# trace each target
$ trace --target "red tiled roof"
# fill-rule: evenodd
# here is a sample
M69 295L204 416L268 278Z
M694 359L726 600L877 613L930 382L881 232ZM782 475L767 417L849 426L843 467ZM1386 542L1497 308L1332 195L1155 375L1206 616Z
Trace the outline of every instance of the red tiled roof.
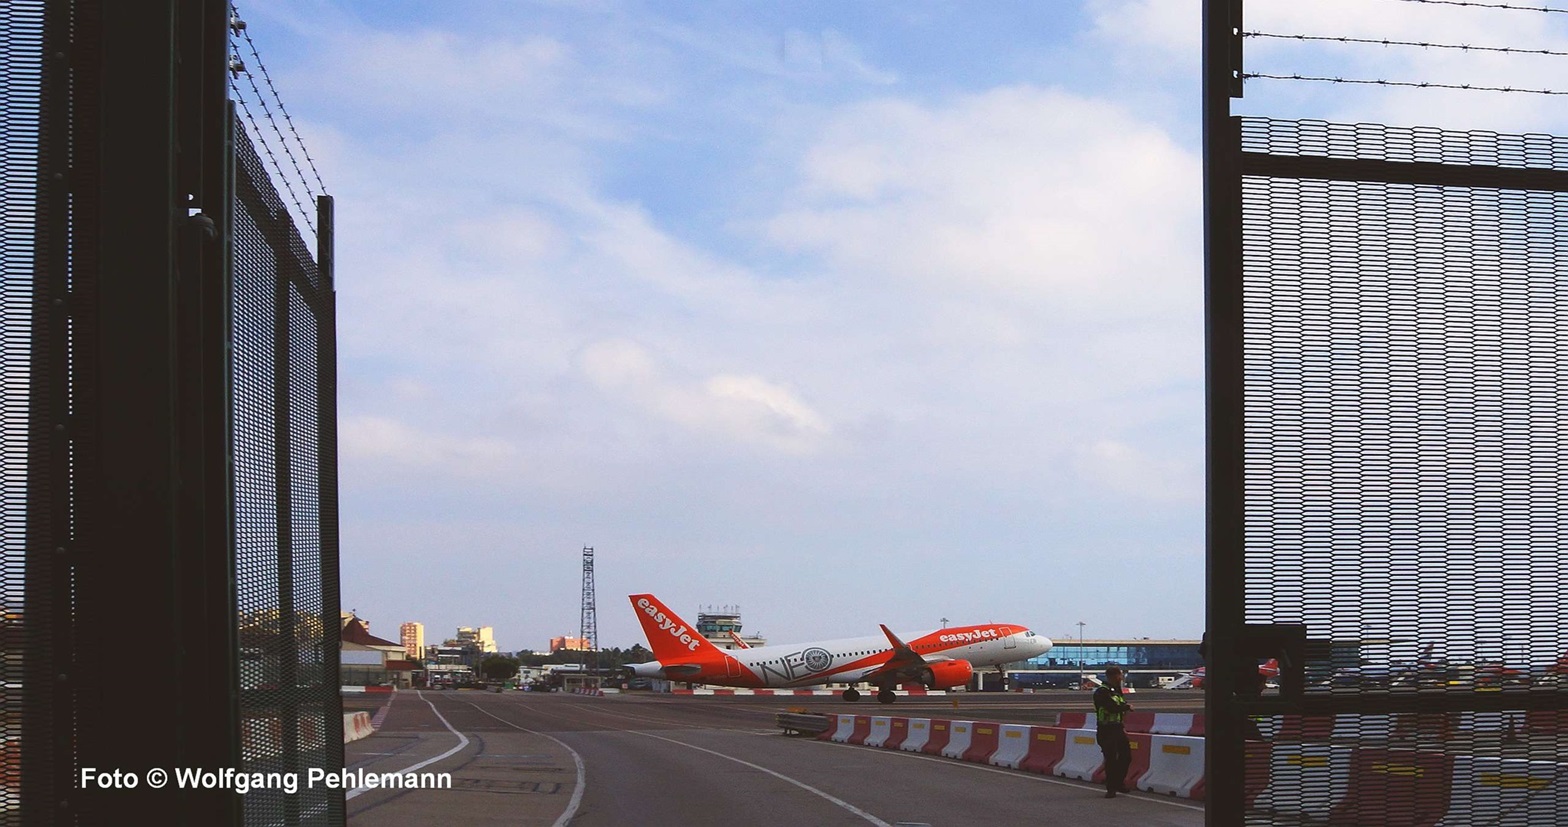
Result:
M341 630L341 641L368 646L394 646L401 647L401 644L394 643L371 635L362 620L355 618L349 621Z

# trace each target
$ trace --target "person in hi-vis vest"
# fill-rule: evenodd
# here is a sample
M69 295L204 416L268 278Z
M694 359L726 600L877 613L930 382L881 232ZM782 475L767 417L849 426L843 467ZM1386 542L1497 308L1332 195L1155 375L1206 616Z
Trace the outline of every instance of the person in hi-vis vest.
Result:
M1105 683L1096 689L1093 696L1097 726L1097 741L1104 757L1105 784L1107 789L1105 798L1114 798L1118 792L1131 792L1124 781L1131 762L1130 745L1124 726L1124 716L1132 709L1122 693L1122 670L1113 664L1105 670Z

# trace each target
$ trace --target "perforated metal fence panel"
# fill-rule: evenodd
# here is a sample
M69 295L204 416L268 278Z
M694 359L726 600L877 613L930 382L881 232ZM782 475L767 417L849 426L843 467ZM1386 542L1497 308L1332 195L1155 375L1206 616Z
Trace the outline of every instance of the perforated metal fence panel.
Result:
M47 729L28 725L28 721L47 722L50 715L45 699L24 694L26 669L47 668L49 618L58 614L48 573L32 568L33 589L29 590L28 544L49 542L49 537L28 532L28 506L65 495L55 475L42 473L29 485L29 450L33 412L48 416L55 400L44 395L35 406L30 399L37 387L31 372L35 303L39 295L39 228L34 216L39 186L39 132L42 126L44 25L43 0L0 4L0 202L5 205L0 227L0 383L0 539L0 825L23 825L21 759L25 746L44 754L51 748Z
M226 101L229 7L221 0L150 0L133 4L95 0L18 0L0 4L0 358L0 782L0 824L342 824L344 792L318 784L292 794L276 783L249 789L160 789L153 771L237 769L305 779L310 771L342 768L342 735L338 685L334 305L330 278L331 201L321 199L317 256L306 248ZM102 769L148 779L134 786L82 783L82 773ZM124 639L126 629L158 632Z
M337 561L334 297L328 269L318 265L283 205L241 124L235 123L236 171L233 338L236 563L238 594L243 762L246 772L292 772L303 781L312 769L336 772L343 762L341 702L337 677L339 637ZM295 795L278 788L251 791L244 799L244 823L260 825L342 824L345 791L318 784L309 788L302 783ZM330 201L326 201L318 228L330 232Z
M1254 627L1304 627L1299 697L1288 712L1270 711L1269 691L1251 711L1256 738L1245 764L1246 801L1255 820L1378 825L1568 823L1568 139L1247 118L1239 120L1244 420L1244 621Z

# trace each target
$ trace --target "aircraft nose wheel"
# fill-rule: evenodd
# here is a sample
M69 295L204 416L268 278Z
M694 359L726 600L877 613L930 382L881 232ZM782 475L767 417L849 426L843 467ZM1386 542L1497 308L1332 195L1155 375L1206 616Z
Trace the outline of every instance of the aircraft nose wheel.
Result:
M847 688L842 694L843 700L851 702L858 701L860 694L855 688Z
M884 688L879 691L877 695L877 700L883 704L890 704L894 702L896 697L895 692L891 689Z

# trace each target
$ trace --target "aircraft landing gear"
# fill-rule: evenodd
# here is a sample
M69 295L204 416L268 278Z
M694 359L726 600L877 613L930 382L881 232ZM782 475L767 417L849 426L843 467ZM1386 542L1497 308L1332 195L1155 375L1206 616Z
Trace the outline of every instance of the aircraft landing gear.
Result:
M850 702L858 701L860 694L855 688L848 688L843 691L842 696L843 700Z
M877 700L883 704L890 704L894 702L896 698L895 692L890 688L882 688L877 695Z

